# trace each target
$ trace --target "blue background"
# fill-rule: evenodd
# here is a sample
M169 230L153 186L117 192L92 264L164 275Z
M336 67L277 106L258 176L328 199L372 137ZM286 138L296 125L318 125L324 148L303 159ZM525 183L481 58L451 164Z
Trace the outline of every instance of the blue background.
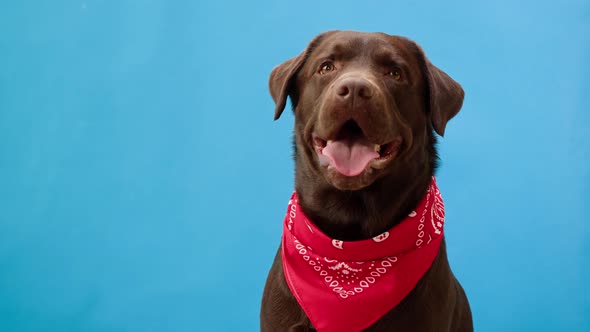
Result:
M274 106L266 88L272 67L299 53L313 36L328 29L379 31L408 36L421 44L431 60L462 84L467 94L462 112L450 122L439 146L443 163L437 175L447 206L447 235L451 265L469 295L477 331L590 331L590 242L589 238L590 162L590 4L586 1L330 1L138 1L4 1L0 9L0 331L257 331L260 298L267 272L280 241L281 224L293 183L291 151L292 112L273 123Z

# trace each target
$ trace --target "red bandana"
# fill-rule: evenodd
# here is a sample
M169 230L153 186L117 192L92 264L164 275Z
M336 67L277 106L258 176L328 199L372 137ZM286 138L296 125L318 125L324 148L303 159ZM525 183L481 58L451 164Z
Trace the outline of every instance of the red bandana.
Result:
M425 196L414 210L402 222L386 232L371 239L359 241L343 241L330 238L319 230L301 211L296 193L291 197L285 219L282 246L283 270L289 287L317 331L324 332L360 331L369 327L398 304L412 290L434 261L443 237L444 205L434 177Z

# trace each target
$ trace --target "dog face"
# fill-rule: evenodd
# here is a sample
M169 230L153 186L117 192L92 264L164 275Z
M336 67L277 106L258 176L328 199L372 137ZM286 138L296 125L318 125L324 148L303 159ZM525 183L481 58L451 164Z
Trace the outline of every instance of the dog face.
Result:
M296 119L295 128L296 158L316 179L321 180L340 190L359 190L367 187L383 176L396 176L396 171L404 164L410 164L415 157L427 153L433 128L438 134L443 135L447 121L460 110L463 99L463 92L460 85L430 63L416 44L406 38L378 33L366 33L346 31L331 31L318 36L310 44L304 52L275 68L270 76L270 91L276 104L275 119L279 118L285 106L287 97L291 97Z

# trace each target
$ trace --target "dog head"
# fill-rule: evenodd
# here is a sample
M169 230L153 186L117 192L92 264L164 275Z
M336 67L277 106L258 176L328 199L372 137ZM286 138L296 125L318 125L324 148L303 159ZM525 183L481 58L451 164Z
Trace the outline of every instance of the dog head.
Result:
M319 179L340 190L358 190L368 187L380 178L387 176L403 176L399 169L410 167L417 159L433 165L435 159L433 130L442 136L448 121L459 112L463 101L464 93L460 85L439 69L430 63L419 46L406 38L379 33L366 33L347 31L330 31L316 37L301 54L274 68L270 77L270 92L276 104L275 120L281 116L286 104L287 96L291 99L295 116L296 159L305 165L306 169Z

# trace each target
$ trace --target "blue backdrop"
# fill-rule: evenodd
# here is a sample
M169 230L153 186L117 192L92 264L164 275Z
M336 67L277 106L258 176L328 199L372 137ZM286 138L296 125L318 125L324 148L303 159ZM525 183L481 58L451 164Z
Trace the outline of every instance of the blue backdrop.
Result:
M470 297L476 331L590 331L590 242L589 238L590 162L590 3L586 1L367 1L178 1L20 0L0 4L0 331L135 331L257 331L259 304L266 275L280 240L281 223L293 185L291 150L292 115L288 111L279 122L272 122L274 106L266 88L272 67L299 53L313 36L328 29L351 29L405 35L421 43L431 60L462 84L467 94L462 112L450 122L440 145L442 165L437 175L447 208L447 233L451 265Z

